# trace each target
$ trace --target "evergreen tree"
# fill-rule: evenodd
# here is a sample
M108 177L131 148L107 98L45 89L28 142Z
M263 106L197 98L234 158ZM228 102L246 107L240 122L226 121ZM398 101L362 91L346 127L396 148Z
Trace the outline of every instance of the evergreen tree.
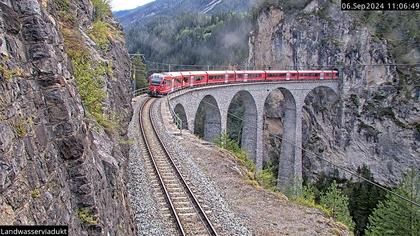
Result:
M134 56L134 58L132 60L132 72L133 80L135 81L136 89L139 89L144 88L148 86L147 73L146 66L144 63L142 58L138 52L137 54L139 55Z
M369 225L366 231L366 235L370 235L374 236L379 235L398 235L415 236L420 235L420 207L400 198L394 194L388 193L385 201L379 203L377 207L369 218ZM401 185L396 189L393 192L413 201L419 203L420 201L420 177L413 169L404 179Z
M328 188L326 193L321 196L320 203L331 210L334 218L348 226L349 230L353 230L354 228L354 223L351 218L348 206L348 198L338 189L337 184L334 180L329 188Z
M385 195L385 191L371 184L366 181L355 182L349 181L344 191L349 198L349 205L350 213L355 223L355 231L356 235L363 235L368 222L368 218L369 216L377 205L379 201L384 199ZM361 169L360 166L357 170L358 174L367 179L374 181L372 174L367 166L363 165Z

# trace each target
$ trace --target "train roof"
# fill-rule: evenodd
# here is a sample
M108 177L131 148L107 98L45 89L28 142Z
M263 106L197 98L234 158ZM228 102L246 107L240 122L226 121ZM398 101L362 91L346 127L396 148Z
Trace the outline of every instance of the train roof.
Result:
M246 74L254 73L252 74L259 73L312 73L333 72L338 72L335 70L240 70L236 71L230 70L226 70L228 71L191 71L171 72L155 73L152 75L172 76L176 77L188 75L203 75L207 74L212 75L216 75L230 73L248 73Z

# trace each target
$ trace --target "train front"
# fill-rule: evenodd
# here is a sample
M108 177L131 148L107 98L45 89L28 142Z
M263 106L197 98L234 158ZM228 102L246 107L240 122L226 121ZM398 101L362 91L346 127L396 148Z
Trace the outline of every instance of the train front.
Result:
M164 77L163 74L154 73L156 74L152 74L149 78L149 95L152 96L156 97L164 95L162 94Z

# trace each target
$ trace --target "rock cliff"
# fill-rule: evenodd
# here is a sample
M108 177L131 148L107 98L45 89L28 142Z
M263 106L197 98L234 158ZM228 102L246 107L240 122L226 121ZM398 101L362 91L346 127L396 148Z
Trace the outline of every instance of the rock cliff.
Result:
M420 135L420 105L419 68L411 66L383 66L383 64L419 62L418 36L405 41L400 39L412 33L408 30L402 34L401 25L382 33L380 27L387 28L386 22L378 22L379 27L373 27L367 23L371 19L360 13L343 12L335 1L320 1L307 1L299 11L287 11L275 4L264 6L256 17L255 29L250 38L250 52L249 63L254 66L287 69L339 69L341 74L340 95L326 89L316 89L306 98L303 118L304 148L345 167L355 170L365 164L369 166L376 180L391 187L399 182L403 174L410 168L420 169L419 147ZM266 143L268 156L266 160L277 161L279 141L272 133L282 135L281 119L281 94L274 94L266 103L266 126L271 133L266 132L266 137L271 137ZM334 168L308 152L303 152L304 176L312 179L322 171L331 173ZM409 21L416 19L417 15L402 15ZM414 47L407 42L414 40ZM400 46L401 42L405 43L405 48ZM399 48L403 53L396 53Z
M127 196L125 172L128 154L127 127L132 115L129 72L129 59L118 24L113 21L108 7L100 0L0 0L0 188L0 224L56 224L69 225L70 235L135 235L135 229L133 225Z

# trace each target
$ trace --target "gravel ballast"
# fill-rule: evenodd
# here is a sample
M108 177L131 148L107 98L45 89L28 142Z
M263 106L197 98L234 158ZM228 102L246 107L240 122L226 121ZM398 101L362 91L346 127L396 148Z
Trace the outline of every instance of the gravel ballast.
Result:
M146 173L141 149L139 145L141 137L139 122L139 115L141 104L148 98L145 96L134 98L132 103L134 111L132 120L131 120L128 131L128 135L129 139L132 143L129 156L128 175L128 184L129 196L135 219L139 235L154 235L158 236L165 235L170 235L165 229L165 225L160 215L157 202L155 200L150 182Z

